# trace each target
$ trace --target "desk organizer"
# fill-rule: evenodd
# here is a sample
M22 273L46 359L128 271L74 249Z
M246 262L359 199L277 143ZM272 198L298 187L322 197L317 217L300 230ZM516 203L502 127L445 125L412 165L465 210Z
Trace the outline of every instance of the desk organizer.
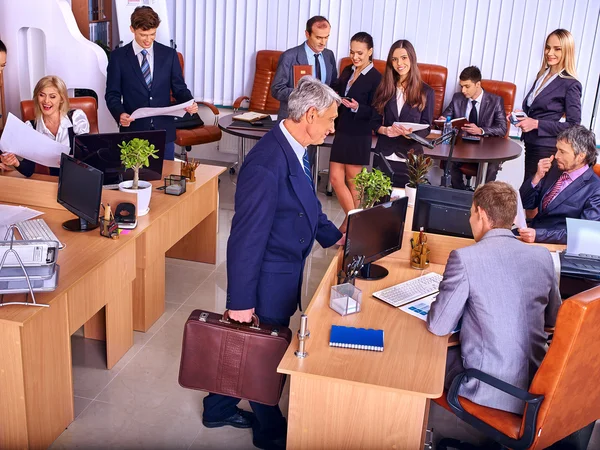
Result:
M178 196L186 192L186 176L182 175L170 175L164 178L164 191L166 194ZM183 164L182 166L182 173L183 171Z
M118 223L115 220L113 215L110 220L100 217L100 234L105 237L113 239L118 239L119 237Z
M343 316L355 313L360 312L362 297L362 291L352 284L348 283L337 285L331 287L330 302L330 308L337 312L339 314Z
M180 173L182 177L186 177L190 182L196 182L195 170L199 165L199 161L194 159L190 159L182 162L181 166Z

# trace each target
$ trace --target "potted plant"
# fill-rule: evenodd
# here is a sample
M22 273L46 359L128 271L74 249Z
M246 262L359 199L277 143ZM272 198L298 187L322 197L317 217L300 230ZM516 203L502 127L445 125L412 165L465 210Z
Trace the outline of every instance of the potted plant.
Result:
M392 189L392 183L390 178L377 169L373 169L370 173L365 167L359 172L354 179L355 185L358 192L358 198L360 202L360 207L364 209L373 207L375 203L383 197L390 194Z
M418 184L430 184L426 176L433 162L431 158L423 154L415 154L414 150L412 149L408 151L406 161L408 172L409 183L405 184L405 191L406 195L409 199L408 205L414 206L417 188Z
M158 159L157 155L158 151L153 144L151 145L148 140L135 138L127 142L124 141L117 146L121 149L120 157L121 161L126 169L133 169L134 175L133 180L125 181L119 183L119 190L137 194L137 215L142 216L148 213L152 187L151 183L139 180L139 170L143 167L149 167L149 157Z

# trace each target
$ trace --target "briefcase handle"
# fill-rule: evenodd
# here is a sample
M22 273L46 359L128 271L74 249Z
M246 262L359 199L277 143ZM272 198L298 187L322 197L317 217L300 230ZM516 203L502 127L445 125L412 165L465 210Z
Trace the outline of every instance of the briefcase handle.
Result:
M252 314L252 325L249 327L255 329L260 330L260 322L259 318L256 314ZM230 319L229 315L229 311L227 308L223 314L223 316L221 320L220 319L221 322L229 324L231 319Z

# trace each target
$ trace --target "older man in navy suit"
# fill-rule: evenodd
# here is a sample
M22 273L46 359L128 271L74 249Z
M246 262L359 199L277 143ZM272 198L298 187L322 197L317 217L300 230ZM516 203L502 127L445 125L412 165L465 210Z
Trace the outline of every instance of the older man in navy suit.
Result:
M311 77L304 77L289 98L289 117L265 135L249 153L240 170L235 198L235 210L227 251L227 307L233 320L249 322L255 312L263 323L286 325L300 304L304 264L316 239L325 248L341 242L342 234L322 211L312 180L306 150L306 146L322 144L326 136L334 131L334 122L341 99L332 89ZM255 415L237 409L239 399L210 393L204 400L203 424L210 428L228 425L240 428L253 427L253 442L259 449L285 448L286 422L278 406L269 406L250 402Z
M173 116L158 116L135 120L129 115L137 109L144 107L165 107L171 105L171 92L177 103L182 103L194 98L184 82L180 64L175 50L154 41L156 37L156 31L160 23L160 17L149 6L140 6L135 9L131 16L131 30L134 35L134 40L123 47L114 50L111 54L107 70L107 86L105 96L108 109L119 124L122 131L160 130L166 130L166 138L165 159L174 160L175 125ZM198 111L198 104L194 103L185 110L192 114Z
M593 170L597 155L595 144L595 134L579 124L560 132L557 138L556 154L540 160L536 174L524 182L520 189L523 205L527 209L538 208L538 213L533 219L529 228L519 229L519 233L525 242L537 242L567 244L566 217L589 220L600 221L600 179Z

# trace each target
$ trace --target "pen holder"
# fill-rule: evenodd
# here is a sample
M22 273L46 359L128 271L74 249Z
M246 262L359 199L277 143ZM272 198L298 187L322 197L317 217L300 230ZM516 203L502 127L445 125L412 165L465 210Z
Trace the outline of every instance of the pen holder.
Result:
M119 239L119 234L118 225L116 221L112 218L108 220L102 217L100 219L100 234L105 237L113 239Z
M337 285L331 287L330 302L330 308L337 312L339 314L343 316L359 312L361 308L362 292L361 290L352 284L348 283Z
M186 177L190 182L195 182L196 178L195 171L199 164L199 161L193 160L193 159L188 161L184 161L181 165L180 173L182 177Z
M178 196L186 192L186 177L182 175L170 175L164 178L164 187L165 187L164 191L166 194Z
M428 247L427 243L419 244L415 244L415 239L411 239L411 253L410 264L412 268L422 270L429 266L429 255L430 251Z

